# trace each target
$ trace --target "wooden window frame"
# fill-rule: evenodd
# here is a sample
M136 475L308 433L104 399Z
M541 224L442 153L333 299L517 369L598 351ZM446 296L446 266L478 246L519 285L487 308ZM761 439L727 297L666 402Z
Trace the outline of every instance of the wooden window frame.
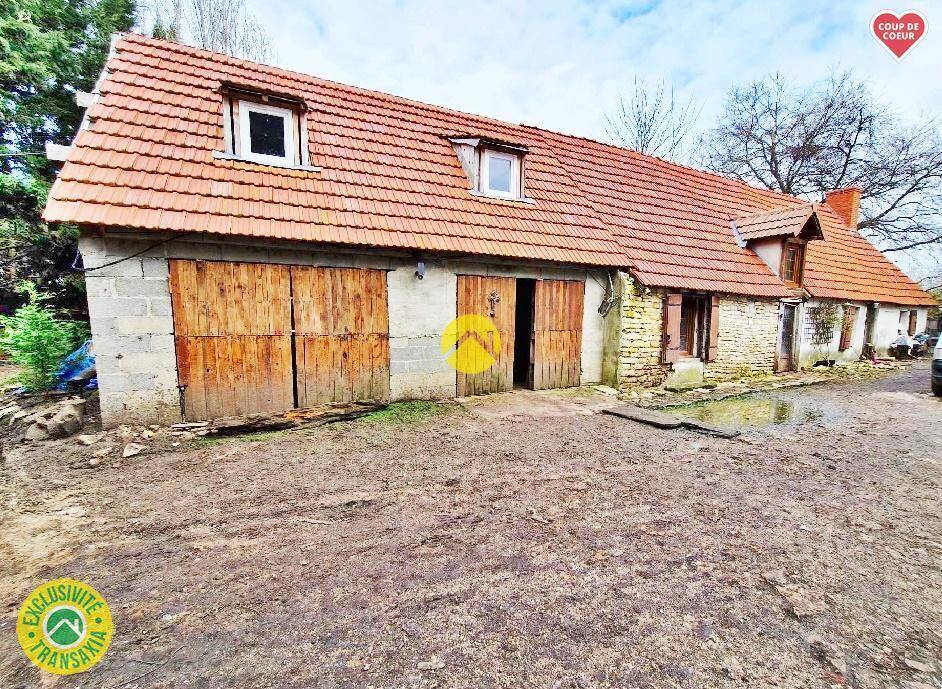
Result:
M784 242L781 263L780 277L785 284L791 286L796 287L802 285L805 253L805 242L795 239L789 239ZM786 275L786 267L788 264L788 256L791 249L795 249L795 258L792 264L792 273L791 277Z
M718 354L719 322L719 296L715 294L670 292L665 295L663 303L662 344L661 363L672 363L684 358L694 357L706 362L714 361ZM693 318L688 318L686 324L687 349L681 348L682 318L685 303L696 302L693 313Z
M707 335L707 312L706 295L686 294L682 296L680 315L681 321L680 335L681 339L678 346L683 355L704 359L704 345ZM683 341L686 340L686 347Z

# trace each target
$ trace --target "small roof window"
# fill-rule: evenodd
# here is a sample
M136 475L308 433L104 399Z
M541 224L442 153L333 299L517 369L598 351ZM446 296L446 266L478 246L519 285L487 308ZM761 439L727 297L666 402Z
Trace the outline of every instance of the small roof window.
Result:
M525 147L485 137L456 136L447 137L454 147L468 180L471 194L532 203L532 199L527 199L524 192L525 184L524 159L529 150Z
M225 151L219 153L217 157L240 159L268 165L309 169L308 160L307 120L304 103L281 97L257 93L234 88L225 88L224 92L223 113L224 119Z
M293 164L297 146L293 124L294 114L292 110L241 100L239 102L240 135L244 158L263 163L274 163Z
M520 156L497 151L486 148L483 153L481 169L481 192L517 199L520 195Z

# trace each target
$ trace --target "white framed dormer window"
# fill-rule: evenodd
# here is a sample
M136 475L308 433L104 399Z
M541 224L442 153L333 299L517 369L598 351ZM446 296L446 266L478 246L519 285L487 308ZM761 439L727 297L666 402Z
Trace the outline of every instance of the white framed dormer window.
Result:
M482 152L481 158L480 183L480 191L485 194L514 199L521 198L521 163L519 155L485 148Z
M297 165L298 142L296 137L295 112L290 109L240 99L238 103L240 153L243 158L264 164L285 165Z
M252 92L233 87L222 87L222 120L224 140L222 150L214 151L214 158L250 161L256 163L274 166L313 171L320 169L309 164L308 123L307 110L304 101L278 96Z

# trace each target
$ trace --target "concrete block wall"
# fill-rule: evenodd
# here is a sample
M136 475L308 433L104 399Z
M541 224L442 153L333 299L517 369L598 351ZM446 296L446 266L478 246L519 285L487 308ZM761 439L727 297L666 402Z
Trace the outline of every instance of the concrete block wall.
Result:
M180 412L167 260L160 256L147 255L108 265L112 261L128 256L141 248L141 243L93 237L83 237L79 244L86 269L103 268L86 272L86 285L100 393L102 420L108 427L124 423L172 423L180 420Z
M176 258L373 268L387 271L390 333L390 386L392 399L442 399L456 396L456 375L440 350L441 332L457 315L457 274L471 274L582 280L586 285L583 320L582 383L601 383L607 324L597 311L608 281L606 273L578 268L537 266L508 262L428 261L423 280L416 278L416 260L393 255L307 249L302 245L283 243L262 244L234 239L188 238L148 249L144 254L87 274L89 308L98 364L103 423L108 427L123 423L166 423L181 420L169 285L169 258ZM166 235L84 237L79 244L87 270L137 253L164 239Z
M416 264L411 262L388 273L388 287L390 342L390 391L392 399L448 399L456 396L456 374L440 351L440 339L446 325L456 317L457 303L457 275L447 264L427 262L423 280L416 278Z
M727 295L720 298L719 307L719 333L717 343L717 354L715 360L708 363L705 374L707 378L720 379L773 372L777 350L779 319L779 302L775 300L752 299L745 297Z

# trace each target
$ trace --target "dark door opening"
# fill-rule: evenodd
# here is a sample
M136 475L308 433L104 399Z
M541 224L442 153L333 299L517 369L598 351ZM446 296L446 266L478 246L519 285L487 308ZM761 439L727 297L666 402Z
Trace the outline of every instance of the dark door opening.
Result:
M794 369L794 351L797 308L796 305L785 303L781 315L781 327L776 366L776 371L781 372L786 371L790 371Z
M535 279L517 278L516 283L517 295L516 299L515 318L513 381L515 387L533 388L532 369L532 341L534 325L534 305Z

